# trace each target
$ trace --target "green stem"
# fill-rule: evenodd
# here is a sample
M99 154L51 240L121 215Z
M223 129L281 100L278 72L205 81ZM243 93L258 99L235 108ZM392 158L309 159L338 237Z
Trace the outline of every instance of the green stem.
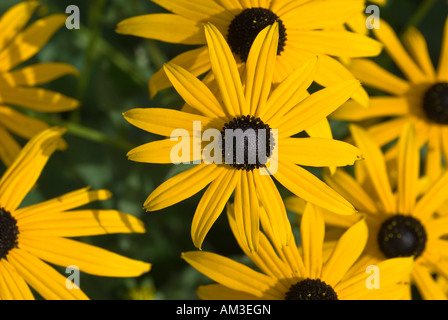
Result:
M422 2L422 3L402 30L400 34L401 35L402 35L411 27L417 27L424 19L433 6L436 2L438 0L426 0Z

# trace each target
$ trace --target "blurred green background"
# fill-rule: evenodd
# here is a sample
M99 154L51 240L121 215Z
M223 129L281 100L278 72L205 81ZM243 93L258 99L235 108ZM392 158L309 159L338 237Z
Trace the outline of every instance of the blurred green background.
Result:
M175 299L197 299L195 290L199 284L211 282L179 258L182 251L195 250L190 237L190 224L201 193L172 207L156 212L147 213L142 210L142 204L153 189L169 177L188 166L161 165L137 163L127 160L126 154L131 148L159 138L126 123L121 113L133 108L150 107L167 107L179 109L183 103L174 90L168 89L158 94L152 101L149 97L148 84L149 77L166 62L192 46L169 44L135 37L116 34L114 30L117 23L129 17L165 11L148 0L42 0L40 8L33 19L56 13L64 13L67 6L76 5L80 10L81 28L70 30L62 27L42 50L25 64L50 61L68 62L80 71L80 77L66 76L44 86L82 101L81 107L73 112L54 115L33 114L54 124L68 124L69 130L65 137L70 147L65 151L55 153L42 173L38 188L30 193L25 200L25 205L49 199L79 188L90 186L94 189L107 189L113 192L113 199L90 204L89 208L117 209L141 218L145 222L147 234L113 235L81 238L81 240L124 255L151 263L152 268L150 272L137 278L107 278L81 274L80 286L91 299L130 299L134 298ZM381 8L381 17L390 23L400 35L409 24L416 25L426 37L433 61L437 63L441 44L442 28L447 15L448 1L389 0L387 6ZM244 259L229 230L225 215L223 213L206 238L203 248L239 260ZM346 133L345 124L334 122L335 138L343 138ZM0 13L20 1L2 0L0 4ZM382 64L393 68L387 56L383 54L375 59ZM280 188L283 195L289 195L284 189ZM134 295L135 289L143 295Z

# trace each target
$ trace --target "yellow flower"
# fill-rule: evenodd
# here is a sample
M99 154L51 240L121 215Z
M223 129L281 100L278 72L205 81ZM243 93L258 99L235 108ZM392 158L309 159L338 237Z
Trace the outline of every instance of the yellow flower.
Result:
M19 207L22 201L36 182L50 156L61 142L61 135L64 130L57 128L49 128L32 138L25 146L0 180L0 299L34 299L28 284L44 299L87 299L87 297L77 285L76 279L70 283L68 276L77 270L91 274L109 277L131 277L138 276L150 270L150 264L128 258L97 247L66 238L116 233L141 233L146 232L143 223L133 216L113 210L71 210L97 200L104 200L110 197L110 193L105 190L91 191L87 188L71 192L54 199L25 207ZM70 273L63 276L47 263L58 265L66 268L70 267ZM83 279L78 279L81 287Z
M446 249L448 229L448 217L435 214L447 200L448 172L443 173L440 178L428 184L427 179L419 176L420 162L417 134L411 125L406 126L398 142L398 174L396 182L388 176L385 158L380 148L365 129L352 125L351 131L356 144L361 150L365 159L356 163L354 177L339 168L333 175L325 173L324 180L348 199L365 219L369 229L369 239L361 260L364 265L374 264L386 258L397 257L415 257L415 263L411 273L411 281L418 289L424 299L447 299L446 295L433 278L434 274L440 277L448 278L448 254ZM330 212L325 213L332 225L345 228L356 222L354 215L350 220ZM293 199L287 199L286 207L297 212Z
M371 106L367 109L360 107L356 102L350 101L330 117L334 119L349 121L374 120L374 122L369 128L369 132L378 144L382 146L396 140L405 124L411 123L415 126L418 139L419 146L427 146L427 150L425 163L426 173L435 178L441 173L442 163L441 158L448 159L448 22L445 23L444 36L437 70L433 67L423 35L415 28L410 28L404 36L403 40L408 51L404 48L393 30L385 21L381 21L381 28L373 30L375 35L384 45L386 50L390 57L407 79L402 79L372 61L364 59L352 59L350 69L354 75L366 85L384 91L387 95L370 97ZM398 149L394 145L387 154L387 158L393 161Z
M51 37L65 22L66 16L62 14L51 15L36 21L24 29L38 5L38 1L25 1L10 8L0 19L0 83L0 159L7 167L12 163L19 152L21 147L11 134L27 139L49 127L42 121L29 117L10 106L17 106L40 112L59 112L72 110L78 106L78 101L56 92L41 88L34 87L51 81L65 75L77 75L78 71L73 67L64 63L38 63L21 68L16 68L22 63L34 56L47 42Z
M152 0L156 3L172 13L150 14L129 18L119 23L116 32L173 43L204 46L182 53L169 62L181 66L196 76L209 72L211 66L202 25L206 22L213 23L225 37L240 67L246 60L251 46L257 34L268 25L278 22L280 33L277 52L277 66L272 80L278 84L289 74L311 58L318 55L320 59L320 66L315 79L320 84L326 87L354 77L336 58L345 58L377 56L383 47L371 38L344 30L330 30L331 27L343 25L354 15L364 10L364 1L340 0L288 1L260 0ZM152 76L148 85L152 97L160 90L172 86L163 69ZM360 87L352 97L364 105L368 105L368 94Z
M226 41L217 28L210 24L204 25L208 45L212 70L219 86L219 97L215 96L205 84L181 67L171 64L165 65L165 70L177 91L196 112L192 113L162 108L133 109L123 114L128 122L146 131L170 138L145 144L130 151L127 158L134 161L153 163L173 163L172 154L175 147L179 145L178 138L172 140L174 131L181 131L180 137L190 138L186 146L193 146L184 151L179 162L194 162L196 166L175 176L162 184L151 193L144 204L146 211L160 210L194 195L209 185L198 205L193 220L191 231L194 244L199 248L212 225L224 208L226 203L234 191L237 220L241 223L248 247L255 250L258 242L258 210L259 200L264 205L275 230L276 239L280 245L287 245L290 225L282 199L271 176L296 195L342 214L350 214L354 212L352 205L312 174L296 164L315 167L340 166L351 164L360 157L359 150L348 143L327 138L291 138L295 134L310 129L347 100L360 83L356 80L348 80L309 95L306 90L311 83L317 67L316 57L309 61L289 76L271 92L272 77L274 72L279 33L277 22L259 33L251 49L246 66L244 81L241 81L237 64ZM246 140L227 153L224 143L227 129L231 131L253 132L257 143ZM266 161L250 161L250 155L266 155ZM244 159L237 159L237 148L244 150ZM207 132L215 132L218 136L204 138ZM204 146L201 142L212 139L211 143ZM211 148L210 144L218 144L219 148ZM194 122L199 122L200 126L196 130ZM278 134L272 134L276 130Z
M291 245L280 248L272 242L273 230L268 228L260 236L260 247L258 252L248 252L242 244L241 236L238 232L234 214L231 207L228 211L229 220L234 234L244 252L251 260L259 271L254 270L243 264L211 252L193 251L182 253L182 258L193 267L217 283L198 287L197 294L201 299L212 300L216 299L225 300L265 299L274 300L367 300L379 299L384 300L400 299L404 297L409 285L404 282L414 264L412 258L397 258L383 260L376 265L379 277L371 279L365 269L352 272L352 266L358 259L365 246L368 235L366 223L362 220L353 225L341 236L328 259L324 259L323 254L325 231L325 222L321 211L311 204L307 204L301 220L301 249L291 240ZM267 219L266 215L261 209L261 219Z

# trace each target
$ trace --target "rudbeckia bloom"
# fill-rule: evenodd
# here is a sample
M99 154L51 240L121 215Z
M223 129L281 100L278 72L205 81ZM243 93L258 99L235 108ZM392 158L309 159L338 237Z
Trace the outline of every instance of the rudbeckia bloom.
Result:
M41 121L21 113L16 107L23 108L39 112L46 112L53 113L72 110L78 106L78 101L56 92L34 86L41 85L66 75L77 75L78 71L73 67L64 63L40 63L29 65L20 69L19 65L36 55L52 36L65 22L66 16L62 14L56 14L40 19L25 27L38 5L38 1L25 1L14 6L4 13L0 19L0 84L0 160L7 166L11 165L21 148L20 144L16 141L11 133L28 140L36 134L48 128L48 125Z
M382 91L387 94L383 96L371 96L369 109L363 108L353 101L348 102L334 113L331 118L341 120L350 121L373 120L374 122L369 128L369 132L378 144L382 146L394 141L400 134L405 124L412 123L416 129L419 146L426 146L426 172L434 178L441 174L442 158L448 159L448 23L445 24L442 46L437 70L432 64L425 39L421 33L415 28L410 28L404 36L403 40L407 50L403 46L394 31L385 21L381 21L381 29L373 29L374 34L384 44L385 50L407 79L403 79L380 66L373 61L364 59L351 59L350 69L357 78L365 85ZM387 158L393 160L397 153L396 145L387 154Z
M203 23L209 22L216 26L225 37L239 66L247 61L249 50L258 33L267 26L277 21L280 33L277 49L277 66L274 73L273 82L278 83L294 70L314 56L320 56L320 66L314 80L325 87L354 77L336 58L368 57L378 55L383 47L371 38L345 30L335 30L331 28L342 26L353 16L364 11L364 1L340 0L288 1L260 0L152 0L154 2L172 13L150 14L129 18L119 23L116 31L121 34L131 35L173 43L192 45L205 45L206 41L202 27ZM210 71L211 63L206 46L183 52L169 62L181 66L197 77ZM148 85L152 97L161 90L172 85L162 68L152 76ZM352 97L364 105L368 105L368 94L360 87Z
M409 274L413 264L412 258L400 258L386 259L376 264L377 279L370 277L367 267L352 273L352 266L357 260L364 248L368 235L365 220L358 221L341 236L328 259L324 258L323 251L325 232L325 223L322 212L308 203L301 219L301 248L297 247L293 240L290 245L280 248L272 242L272 229L267 228L260 236L260 247L258 252L248 252L243 245L241 247L254 264L258 271L231 259L211 252L201 251L193 251L182 253L182 258L197 270L218 283L200 286L197 291L199 298L207 300L254 300L258 299L279 300L342 300L399 299L404 296L409 285L404 281ZM240 245L242 240L236 228L235 217L230 207L228 211L230 225ZM261 213L262 219L267 219L266 215Z
M325 181L348 199L365 219L369 229L369 239L361 260L365 264L374 264L386 258L401 257L412 257L416 260L411 273L411 283L415 285L423 298L428 299L446 299L446 295L434 280L433 275L448 278L448 257L446 236L448 232L448 218L444 215L437 215L438 211L448 199L447 189L448 185L448 172L443 173L436 181L429 180L424 176L420 176L420 155L415 130L412 126L406 126L398 142L398 174L396 181L388 175L385 158L380 148L366 130L352 124L351 131L354 140L363 153L365 159L356 163L354 177L340 168L332 175L327 172L324 176ZM353 217L349 220L330 212L326 212L332 225L346 227L354 223ZM288 209L294 210L294 206L289 204L287 199L286 203Z
M192 113L162 108L133 109L123 114L127 121L143 130L170 138L145 144L130 151L127 158L134 161L153 163L173 163L172 153L180 143L173 133L180 132L178 137L190 138L187 145L193 147L182 150L183 159L196 165L166 181L154 190L143 204L147 211L160 210L188 198L208 186L198 205L193 219L191 232L195 246L200 248L205 236L234 192L237 219L243 224L248 247L255 250L258 242L259 200L266 209L270 221L274 226L276 238L279 244L287 245L289 241L287 231L290 226L282 199L271 176L296 195L342 214L353 214L353 206L314 175L296 164L319 167L328 166L345 166L360 158L359 150L348 143L327 138L291 138L297 133L307 130L323 119L349 98L359 86L358 80L348 80L309 95L306 90L311 83L317 67L316 59L311 60L289 76L271 92L271 83L275 65L279 31L277 22L259 33L249 54L243 83L240 78L237 64L227 43L217 28L210 24L204 25L213 73L218 82L220 94L216 97L205 84L181 67L171 64L165 65L165 70L177 91L196 112ZM227 130L253 134L251 139L238 140L229 153L223 142L226 138ZM258 155L255 162L250 161L250 155ZM218 136L205 136L211 132L218 133ZM206 146L200 142L214 141ZM196 131L194 122L201 124ZM210 144L219 146L210 150ZM238 149L243 157L238 159ZM260 155L265 156L265 161L260 160Z
M71 210L98 200L104 200L110 197L110 193L105 190L91 191L87 188L71 192L54 199L20 208L22 201L36 182L50 156L61 142L62 128L49 128L32 138L24 147L14 162L6 171L0 181L0 299L34 299L30 286L44 299L88 299L79 287L72 288L78 284L67 279L71 272L64 276L54 269L50 264L57 265L95 275L110 277L131 277L138 276L150 270L150 264L125 257L97 247L67 238L116 233L141 233L145 231L143 223L133 216L113 210ZM79 284L82 288L82 273Z

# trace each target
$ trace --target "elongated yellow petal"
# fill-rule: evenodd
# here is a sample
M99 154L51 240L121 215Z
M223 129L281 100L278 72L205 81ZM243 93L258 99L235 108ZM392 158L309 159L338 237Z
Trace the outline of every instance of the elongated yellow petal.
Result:
M51 62L49 63L40 63L36 64L17 70L2 74L0 77L10 86L33 86L43 84L66 75L74 75L78 76L79 72L76 68L66 63Z
M34 300L34 297L28 286L25 281L17 272L11 264L5 259L0 259L0 300Z
M427 267L419 263L416 263L413 269L412 274L412 278L414 281L417 288L423 299L428 300L446 300L447 296L440 286L436 283Z
M386 168L386 165L384 157L380 148L367 133L367 131L358 126L351 125L350 130L356 146L361 150L364 160L362 161L368 173L369 178L372 183L379 198L380 198L383 209L390 213L394 213L396 208L395 199L392 192Z
M337 244L328 260L323 267L321 279L331 286L335 287L353 264L359 257L364 249L368 238L368 230L367 225L364 219L362 219L345 232L338 241Z
M11 41L0 53L0 70L4 71L12 69L19 64L35 55L47 42L53 35L65 22L67 18L65 14L54 14L36 21Z
M66 130L54 127L44 131L29 141L17 157L13 164L9 167L0 180L0 202L2 206L6 210L11 212L17 208L38 179L42 170L51 154L56 150L60 142L61 136Z
M436 181L432 182L432 185L417 202L414 209L414 215L422 221L425 221L431 217L431 215L435 213L442 205L442 204L448 200L448 195L446 191L446 187L448 182L448 172L446 172Z
M214 75L219 86L222 99L228 115L232 116L241 115L243 110L246 110L246 101L245 99L239 71L233 55L225 39L218 29L207 22L205 25L205 33L209 50L211 65Z
M202 47L184 52L178 55L168 62L172 64L178 65L189 71L193 76L197 77L209 71L211 67L210 62L208 50L207 46L202 46ZM150 97L153 98L160 91L164 89L168 88L172 85L165 72L164 68L160 68L156 73L154 73L150 79L149 84Z
M27 23L38 6L40 2L36 1L26 1L17 4L10 8L1 16L0 21L0 30L2 30L0 37L0 51L19 33Z
M288 35L291 34L298 40L293 45L299 49L309 51L315 54L324 54L332 56L344 57L348 57L352 58L356 57L375 56L381 52L383 46L379 42L363 35L346 31L310 31L295 30L291 31L288 31Z
M310 278L315 279L320 278L323 262L322 251L325 232L325 224L321 211L315 210L314 206L308 203L305 208L301 221L301 247L302 245L304 263Z
M411 125L406 127L400 139L399 143L398 166L397 205L398 212L405 214L411 214L413 211L418 193L418 183L420 168L420 158L419 147L418 147L414 129Z
M418 64L421 69L429 79L435 80L435 72L428 49L426 41L423 35L414 27L409 27L403 37L403 41L407 48L410 53Z
M258 34L251 47L246 64L246 70L245 93L246 101L245 110L242 110L242 114L260 115L265 108L268 97L270 93L273 75L275 69L277 57L278 40L279 36L278 23L275 23L267 27Z
M0 93L0 100L4 103L21 106L35 111L53 113L69 111L76 109L79 105L79 101L57 92L40 88L12 87L3 87Z
M334 111L350 98L352 94L359 86L359 81L355 80L347 80L336 85L317 91L301 102L283 117L280 124L274 125L272 126L280 128L279 133L279 138L288 137L300 132L316 124Z
M355 161L361 159L361 151L357 148L350 144L345 142L332 139L311 137L312 138L293 138L283 139L279 141L279 148L281 148L281 153L284 158L294 163L305 166L321 167L353 165Z
M43 122L37 119L26 116L18 112L11 108L5 106L5 107L0 106L0 124L10 131L24 138L31 139L33 136L42 131L49 128L49 126Z
M205 40L201 24L190 19L173 14L161 13L156 14L148 14L129 18L119 22L115 31L120 34L130 35L173 43L189 44L190 45L205 44Z
M380 21L381 27L378 29L373 29L375 36L384 44L384 48L395 63L406 76L410 80L415 83L424 82L426 78L422 71L410 57L403 47L400 41L394 31L389 24L382 20Z
M20 235L20 248L25 250L35 256L50 263L66 267L72 265L77 266L80 271L95 275L113 277L134 277L142 275L150 270L151 264L128 258L92 245L69 239L49 236L48 237Z
M274 177L284 186L293 193L299 197L318 206L325 208L330 211L341 214L352 214L357 212L349 202L310 172L288 161L282 160L279 159L279 167L277 172Z
M352 100L347 102L330 115L331 119L350 121L358 121L375 118L386 117L391 117L395 116L406 115L410 113L410 106L408 100L404 96L399 97L370 97L370 108L364 108L358 103Z
M288 112L308 95L307 90L313 81L318 67L318 60L316 56L306 62L294 71L273 90L268 99L264 112L260 112L259 116L266 120L268 123L276 121Z
M168 137L187 136L193 138L195 133L201 133L206 126L211 122L210 118L198 115L170 109L156 108L136 108L125 112L123 115L126 120L133 125L139 128L152 133ZM185 134L184 134L178 129L185 131Z
M0 141L1 139L0 148L0 160L8 167L13 163L19 153L21 149L20 145L15 140L9 132L2 127L4 126L0 126Z
M323 171L323 177L325 182L336 191L340 194L351 203L353 204L355 208L359 211L368 212L372 214L376 213L378 209L375 204L371 197L355 179L349 174L342 169L337 169L332 175L326 170Z
M42 236L75 237L106 234L121 233L145 233L145 227L142 221L131 215L114 210L75 210L70 212L47 214L41 216L43 217L36 216L32 219L27 219L18 221L18 225L20 232L29 236Z
M71 283L75 288L70 289L66 286L66 282L68 279L59 273L53 268L36 257L24 250L18 249L13 249L8 254L8 259L11 264L30 286L38 292L44 299L51 300L86 300L89 298L78 288L76 288L76 284ZM52 242L51 246L55 244Z
M246 266L236 262L228 258L209 252L184 252L181 256L183 259L197 270L213 280L221 284L234 290L245 292L255 296L260 297L275 283L274 279L253 270Z
M236 170L227 170L220 170L220 174L214 180L206 190L199 203L193 218L191 229L191 235L194 245L200 250L207 234L216 220L222 212L227 202L234 190L240 176Z
M379 89L385 92L396 95L402 95L406 93L409 89L409 83L390 72L386 70L375 62L371 60L363 59L352 59L349 64L349 68L351 72L355 75L355 77L362 81L362 83L368 86Z
M89 187L73 191L58 197L16 210L13 215L20 220L20 223L30 223L35 219L44 219L47 215L51 215L73 209L95 201L105 200L111 197L111 193L106 190L99 190L91 191Z
M210 117L221 117L225 116L223 109L219 102L207 86L198 79L181 67L173 64L165 64L164 67L166 74L177 91L188 105L200 112L204 115Z
M163 183L152 192L146 200L143 207L148 211L154 211L162 209L186 199L192 196L204 188L220 174L224 168L213 164L199 164L171 178Z
M257 298L256 296L243 292L231 289L227 287L220 284L211 284L209 285L202 285L197 288L196 293L200 299L205 300L256 300Z

